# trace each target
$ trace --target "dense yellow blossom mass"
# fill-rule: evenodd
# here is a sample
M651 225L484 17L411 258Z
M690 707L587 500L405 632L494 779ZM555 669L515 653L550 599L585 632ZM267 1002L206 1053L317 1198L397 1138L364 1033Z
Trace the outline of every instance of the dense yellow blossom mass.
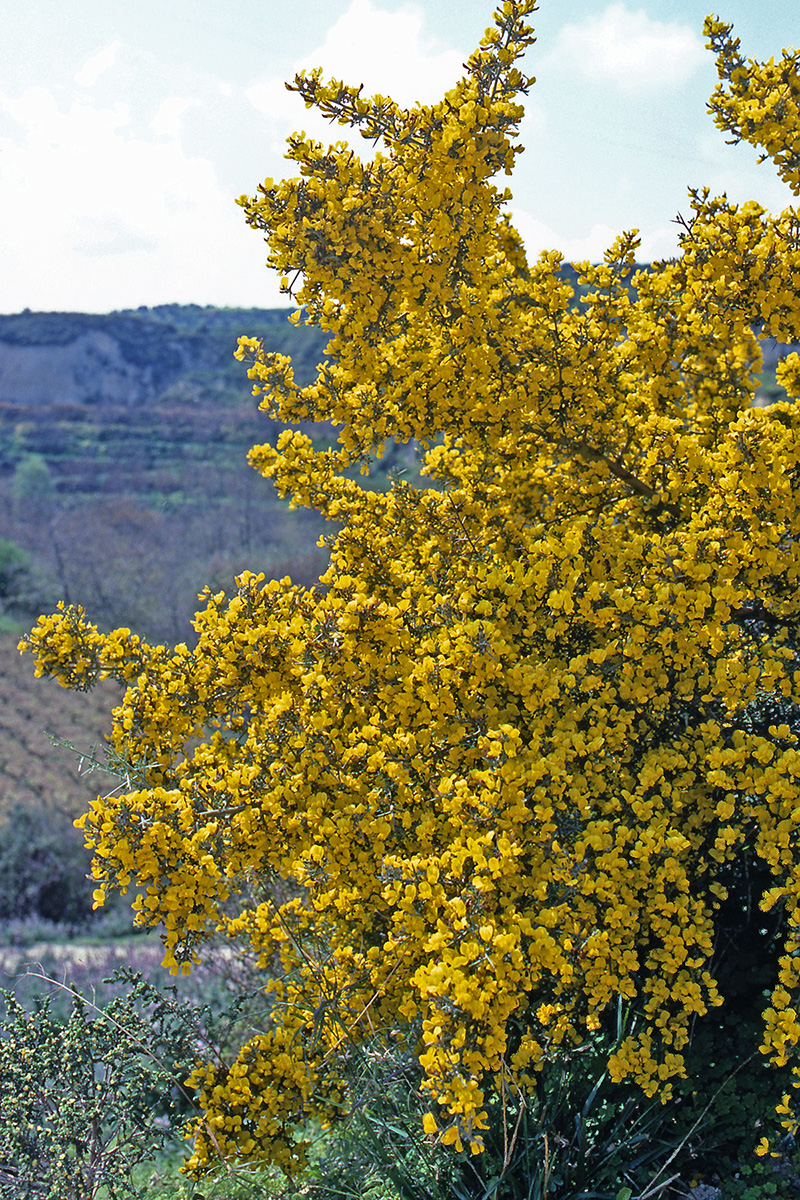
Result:
M83 820L101 903L108 888L140 887L139 922L163 929L168 967L192 963L213 931L246 940L257 954L274 1001L271 1021L232 1061L199 1070L206 1120L197 1127L195 1168L219 1154L303 1166L295 1128L312 1116L330 1120L347 1105L345 1057L359 1041L404 1031L418 1052L430 1109L423 1127L453 1146L480 1150L488 1095L504 1077L525 1088L559 1047L579 1043L621 996L641 1017L609 1061L610 1072L666 1099L683 1063L693 1019L722 1001L713 967L716 916L726 896L724 868L748 852L769 870L762 905L786 913L779 981L764 1012L763 1052L779 1065L799 1059L800 1018L800 745L790 718L800 700L796 635L800 613L800 418L793 402L754 408L762 336L800 340L800 219L694 192L677 258L636 270L636 231L620 235L600 265L578 264L586 295L576 304L556 251L529 262L504 209L510 193L491 181L512 171L527 79L517 65L531 42L532 0L504 0L463 78L437 105L403 108L312 72L294 81L303 100L375 144L362 161L343 142L327 147L298 133L289 143L300 174L239 200L306 321L329 331L328 357L311 386L296 386L290 360L243 336L238 346L264 410L286 422L332 421L339 444L323 451L295 430L251 452L251 463L284 494L339 523L327 572L314 589L243 574L235 596L204 594L194 648L149 646L124 629L103 636L72 606L41 619L26 642L42 672L81 689L108 675L128 684L114 717L113 750L128 766L127 789L96 801ZM742 61L729 27L709 17L705 30L721 72L711 109L722 129L761 148L796 194L800 188L800 81L796 52L768 64ZM385 493L359 486L347 469L412 438L421 446L426 487L398 481ZM800 396L800 364L793 354L779 376L792 397Z

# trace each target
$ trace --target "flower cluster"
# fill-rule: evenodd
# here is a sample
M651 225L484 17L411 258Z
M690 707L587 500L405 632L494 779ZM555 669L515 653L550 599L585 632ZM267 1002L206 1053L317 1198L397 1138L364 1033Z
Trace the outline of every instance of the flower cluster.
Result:
M733 135L732 141L746 141L762 151L762 161L768 158L774 162L780 176L796 195L800 186L800 143L796 135L800 118L800 50L784 50L778 62L771 58L767 64L741 58L739 38L733 37L732 26L712 17L707 17L704 30L710 47L716 54L720 83L711 98L710 107L719 128Z
M416 1046L429 1106L424 1128L447 1144L481 1150L489 1093L503 1077L531 1087L544 1061L587 1038L621 997L641 1018L610 1060L611 1075L668 1098L696 1018L723 1001L712 967L717 917L726 897L725 868L750 852L770 870L764 906L782 906L788 930L778 983L766 1012L763 1050L779 1064L794 1059L800 1042L800 767L797 639L800 614L800 416L792 403L753 407L760 357L756 333L800 339L798 216L694 193L678 258L637 270L635 234L621 235L599 265L581 264L579 305L553 251L529 263L492 177L511 168L526 79L515 65L531 41L532 0L504 0L461 82L438 104L404 109L311 72L294 83L303 99L381 146L370 159L296 135L289 148L302 173L240 201L306 320L329 331L328 356L311 386L296 385L289 360L245 336L238 345L263 409L287 421L332 421L339 446L322 451L296 431L251 452L251 463L296 505L311 505L339 524L327 572L313 589L244 574L233 598L205 593L193 649L149 647L124 630L101 636L78 609L43 618L27 642L42 670L76 687L110 674L128 686L114 717L113 749L131 765L131 787L97 802L82 820L99 888L140 887L139 921L162 929L171 969L190 964L215 929L250 943L274 991L271 1025L227 1064L198 1072L206 1112L192 1165L199 1170L217 1153L302 1166L292 1128L346 1109L346 1058L360 1042L404 1030ZM797 191L800 181L789 150L800 136L794 59L742 66L725 26L708 25L728 87L715 98L717 118L732 134L757 140ZM369 491L347 473L393 441L418 443L426 485ZM760 721L767 699L788 716ZM787 358L782 377L795 382L797 362Z

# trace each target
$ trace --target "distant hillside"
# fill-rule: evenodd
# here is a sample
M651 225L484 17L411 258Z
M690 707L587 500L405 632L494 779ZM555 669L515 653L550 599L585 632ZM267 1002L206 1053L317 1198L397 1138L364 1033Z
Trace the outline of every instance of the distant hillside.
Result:
M26 312L0 316L0 403L10 405L103 404L140 406L154 402L182 377L211 372L222 376L235 393L247 390L246 380L232 358L238 335L263 336L271 349L292 354L298 377L312 378L326 341L318 330L288 324L289 310L222 309L169 305L106 314Z
M247 452L255 443L274 442L283 426L259 412L245 365L232 358L240 334L263 337L268 349L291 354L299 382L314 379L327 339L316 329L288 324L288 310L222 309L170 305L104 315L26 312L0 317L0 535L33 553L44 583L39 594L81 603L102 626L126 625L156 640L185 640L199 590L207 583L231 589L234 575L245 568L281 575L290 570L300 582L311 582L325 564L325 553L315 546L324 525L314 514L294 513L246 463ZM307 427L320 439L331 438L328 428Z
M240 334L263 337L268 349L292 355L298 382L310 382L323 355L326 337L316 329L288 324L288 310L222 309L170 305L109 314L35 313L0 315L0 475L11 471L26 454L42 454L53 473L57 493L142 492L142 474L177 464L194 454L190 447L204 446L201 459L218 468L239 461L254 442L274 440L280 428L258 412L244 365L232 358Z

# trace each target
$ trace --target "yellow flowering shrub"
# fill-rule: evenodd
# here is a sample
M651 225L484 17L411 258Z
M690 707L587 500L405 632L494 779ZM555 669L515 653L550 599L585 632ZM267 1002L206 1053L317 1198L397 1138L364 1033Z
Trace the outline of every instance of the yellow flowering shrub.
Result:
M210 934L222 932L252 945L273 1002L271 1022L232 1061L197 1069L206 1119L198 1125L192 1167L200 1169L218 1154L303 1167L296 1128L313 1116L329 1122L347 1106L346 1057L360 1041L406 1031L417 1049L429 1106L423 1128L446 1144L481 1150L488 1098L502 1077L531 1088L543 1063L586 1038L621 997L640 1018L608 1062L611 1076L668 1099L696 1019L722 1002L713 959L726 870L748 853L769 873L760 904L785 914L777 980L764 1014L763 1053L779 1065L797 1061L800 1041L800 730L797 636L800 613L800 419L796 405L752 406L761 361L757 335L800 340L800 222L797 215L693 192L677 258L636 270L636 232L621 234L599 265L578 264L586 294L578 305L555 251L529 261L504 209L510 193L492 180L512 170L527 78L517 64L532 39L533 0L503 0L460 82L437 104L406 109L310 71L293 84L305 102L374 143L362 161L342 142L327 147L298 133L288 143L299 174L239 200L305 320L329 332L328 357L310 387L295 384L290 360L243 336L238 346L264 411L287 422L331 421L339 444L323 451L295 430L251 451L251 463L296 505L313 506L342 528L330 541L330 568L313 589L245 573L234 596L204 593L193 648L149 646L124 629L101 635L77 607L42 618L25 642L43 672L81 689L108 675L128 684L111 733L112 752L128 765L127 787L96 801L82 819L101 902L108 888L139 887L138 921L162 930L169 968L188 969ZM761 147L796 193L800 188L799 56L786 52L778 64L743 63L727 26L710 18L705 28L722 76L711 106L722 128ZM425 484L372 492L351 477L392 441L420 445ZM785 360L783 382L796 396L797 358Z

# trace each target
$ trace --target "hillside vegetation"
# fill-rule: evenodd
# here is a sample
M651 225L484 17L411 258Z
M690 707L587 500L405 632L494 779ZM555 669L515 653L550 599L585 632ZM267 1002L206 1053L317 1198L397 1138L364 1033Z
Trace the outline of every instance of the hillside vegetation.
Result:
M205 585L230 588L235 574L246 567L281 576L291 570L302 582L315 578L325 554L315 546L323 524L312 515L291 514L249 466L245 456L254 443L275 442L281 426L258 411L245 370L232 357L240 333L262 337L269 348L292 354L298 379L310 380L325 348L320 331L288 324L285 310L221 309L168 305L107 315L25 312L0 318L0 535L31 552L37 577L37 612L59 599L79 599L102 627L125 624L156 640L185 640L198 590ZM325 439L327 430L318 427L314 436Z

